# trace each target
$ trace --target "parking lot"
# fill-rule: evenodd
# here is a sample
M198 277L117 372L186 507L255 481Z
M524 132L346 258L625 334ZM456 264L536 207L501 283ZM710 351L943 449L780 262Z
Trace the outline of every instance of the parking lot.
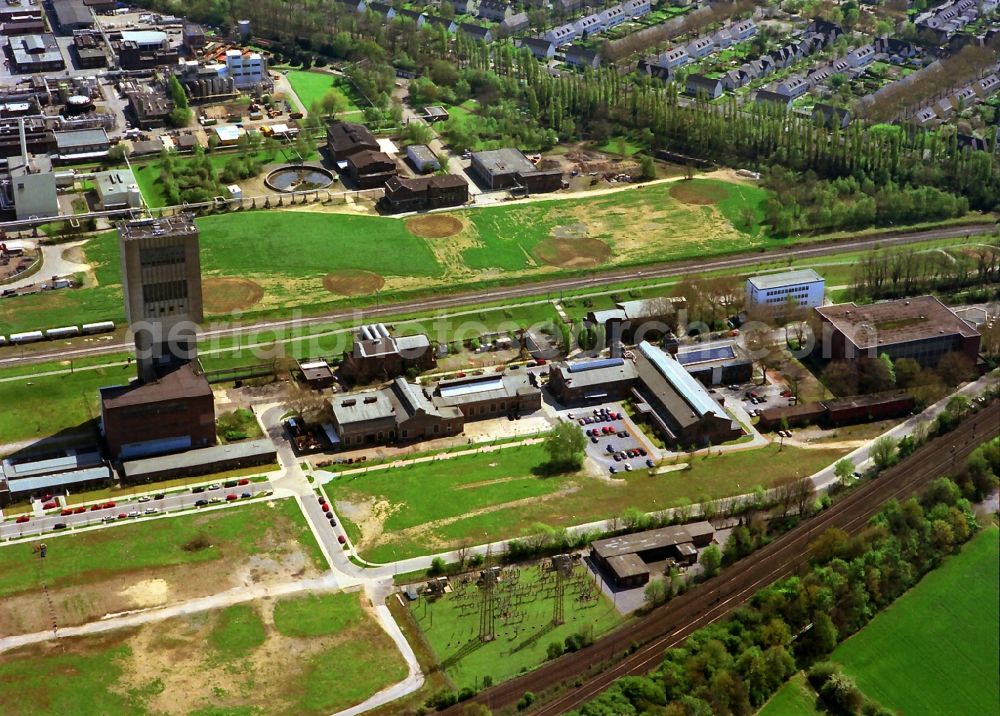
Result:
M565 413L567 418L575 421L587 438L586 455L610 474L648 468L653 466L656 458L637 435L638 429L628 418L617 404L609 404L590 408L586 408Z
M752 418L757 417L761 411L769 408L782 407L795 404L795 399L782 385L767 384L762 386L753 384L740 384L716 388L718 392L726 398L727 404L738 403L743 410Z
M228 502L234 502L272 494L273 489L269 481L255 482L246 477L189 489L150 493L145 495L112 499L87 505L67 505L57 498L53 498L41 505L42 516L32 515L10 516L0 524L0 539L9 538L84 527L105 523L125 522L144 517L150 517L166 513Z

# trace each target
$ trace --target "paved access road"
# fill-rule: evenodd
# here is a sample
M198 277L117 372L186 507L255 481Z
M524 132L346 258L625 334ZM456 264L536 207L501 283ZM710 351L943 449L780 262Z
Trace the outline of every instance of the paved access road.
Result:
M16 514L6 517L0 525L0 540L49 533L69 532L84 528L107 524L117 524L158 517L194 508L197 500L208 500L209 504L202 509L208 509L230 502L246 501L262 493L274 491L270 481L253 482L228 488L219 483L219 487L199 493L193 493L190 488L183 491L167 492L153 491L133 496L112 498L99 503L88 503L47 511L44 516L29 515L28 522L18 523ZM63 509L73 509L75 514L61 515ZM56 524L64 524L67 528L55 530ZM227 500L228 495L234 495L235 499ZM251 497L243 498L244 493Z
M773 251L741 254L712 260L699 259L650 265L641 269L627 268L575 277L525 283L512 286L441 295L433 298L420 299L365 308L361 311L350 309L317 316L260 322L243 326L204 331L199 334L202 340L217 337L231 337L263 330L276 330L341 322L346 326L370 321L377 317L389 317L405 314L429 312L483 302L498 303L508 300L601 286L635 279L659 279L683 276L694 270L705 272L753 266L761 262L792 258L800 259L867 249L876 244L882 248L937 239L971 237L990 233L995 226L979 224L931 230L875 235L852 239L820 241ZM51 361L132 351L132 342L117 342L99 346L66 349L16 355L17 348L0 349L0 368Z

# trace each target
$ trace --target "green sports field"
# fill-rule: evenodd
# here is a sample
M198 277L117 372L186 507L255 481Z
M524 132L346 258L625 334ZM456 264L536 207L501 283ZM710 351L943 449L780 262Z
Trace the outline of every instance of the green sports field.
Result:
M840 663L867 696L893 711L910 715L963 714L996 714L1000 698L1000 530L994 526L979 535L956 556L950 558L862 630L835 650L829 660Z
M302 109L309 111L315 103L320 102L329 91L334 91L342 98L346 112L358 112L359 108L352 98L350 88L342 78L335 77L327 73L316 71L289 70L286 75L295 93L303 105Z

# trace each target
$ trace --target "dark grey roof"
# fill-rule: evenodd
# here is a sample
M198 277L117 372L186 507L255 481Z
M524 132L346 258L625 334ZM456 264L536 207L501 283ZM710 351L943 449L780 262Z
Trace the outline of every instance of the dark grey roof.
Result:
M125 477L137 477L145 474L162 472L166 470L187 469L233 460L266 457L276 454L275 446L269 438L260 439L191 450L174 454L127 461L123 461L122 468Z

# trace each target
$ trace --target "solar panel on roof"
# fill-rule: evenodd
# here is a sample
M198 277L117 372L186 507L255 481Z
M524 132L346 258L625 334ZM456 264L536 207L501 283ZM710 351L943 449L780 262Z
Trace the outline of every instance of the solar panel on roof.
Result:
M573 373L594 370L623 365L624 361L622 358L608 358L588 361L572 363L568 364L568 372Z
M731 345L715 347L695 350L677 354L677 361L683 365L687 365L696 363L730 359L735 358L735 351Z

